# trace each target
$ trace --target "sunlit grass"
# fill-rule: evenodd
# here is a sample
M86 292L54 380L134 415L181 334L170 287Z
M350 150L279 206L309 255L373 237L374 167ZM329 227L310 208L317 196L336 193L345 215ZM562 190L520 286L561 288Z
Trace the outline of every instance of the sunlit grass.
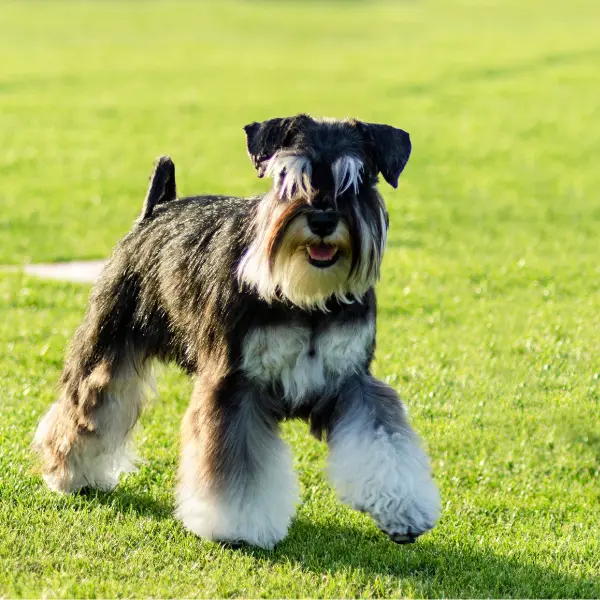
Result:
M376 372L399 390L429 448L445 507L438 527L412 547L396 547L364 516L339 505L322 474L327 450L299 423L286 424L285 435L292 442L302 485L302 502L288 538L273 552L229 549L193 538L171 517L180 422L191 384L172 368L160 378L159 400L144 417L138 442L146 463L113 493L58 497L47 492L35 472L28 447L37 420L53 398L65 344L82 316L89 288L0 274L0 596L277 596L600 597L600 428L599 424L600 308L600 142L598 86L600 11L594 2L435 2L7 3L0 5L0 208L0 264L105 257L139 212L154 156L169 152L177 164L180 193L253 193L265 189L246 157L242 126L250 121L302 111L391 123L410 131L415 150L397 191L382 187L390 208L391 230L381 285Z

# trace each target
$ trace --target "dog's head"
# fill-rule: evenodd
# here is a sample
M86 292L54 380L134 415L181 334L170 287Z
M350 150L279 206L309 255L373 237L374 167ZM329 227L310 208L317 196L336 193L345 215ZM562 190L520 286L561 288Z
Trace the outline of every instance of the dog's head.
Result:
M313 119L305 114L293 117L273 119L245 126L249 155L260 177L271 176L275 184L258 207L255 238L240 265L239 273L242 280L254 286L263 297L269 301L281 295L300 307L324 307L327 299L334 296L343 301L359 300L378 278L387 233L388 219L383 199L375 187L380 173L391 186L397 187L399 177L409 158L411 147L408 132L390 126L351 120Z

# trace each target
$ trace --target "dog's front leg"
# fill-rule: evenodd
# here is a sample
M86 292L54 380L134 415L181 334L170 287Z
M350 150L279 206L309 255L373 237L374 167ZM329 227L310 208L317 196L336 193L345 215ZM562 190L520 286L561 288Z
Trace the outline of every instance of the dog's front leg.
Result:
M408 423L404 406L392 388L368 374L355 377L346 383L341 393L328 437L330 452L329 458L330 476L342 500L359 510L368 512L382 530L398 543L410 543L423 533L432 528L439 515L439 494L431 475L428 458L420 445L418 437Z
M265 394L253 387L243 375L235 373L221 378L202 376L197 379L191 403L184 418L182 451L177 496L177 516L188 530L203 538L232 543L244 542L265 548L271 548L285 536L294 513L298 495L298 491L289 448L279 437L277 419L269 409Z

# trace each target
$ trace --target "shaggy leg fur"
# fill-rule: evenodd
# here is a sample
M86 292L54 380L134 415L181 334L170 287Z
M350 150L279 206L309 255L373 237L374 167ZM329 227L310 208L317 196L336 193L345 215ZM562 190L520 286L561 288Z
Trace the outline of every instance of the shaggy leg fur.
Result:
M432 528L439 515L439 496L437 488L432 479L428 459L420 446L418 438L407 422L404 408L393 389L370 376L354 379L343 391L341 400L338 404L338 415L329 436L331 478L342 500L359 510L368 512L382 530L398 543L412 542L421 534Z
M188 530L206 539L230 542L244 542L270 549L285 536L294 513L298 492L289 448L278 436L277 423L261 403L265 400L250 388L250 383L235 376L211 382L207 377L198 379L191 404L184 418L182 455L177 496L177 516Z
M109 490L116 487L120 474L134 470L135 455L129 449L129 435L139 416L148 387L153 385L149 365L137 366L134 361L127 361L114 368L104 360L89 375L77 377L74 373L69 383L73 384L73 378L79 381L77 386L66 384L60 399L54 403L39 425L34 440L34 446L41 455L45 481L50 489L57 492L70 492L87 487Z

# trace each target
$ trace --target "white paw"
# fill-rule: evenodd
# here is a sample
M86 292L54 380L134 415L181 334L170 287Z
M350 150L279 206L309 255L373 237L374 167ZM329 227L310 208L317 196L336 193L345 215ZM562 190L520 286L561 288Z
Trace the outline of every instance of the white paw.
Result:
M64 409L59 401L54 403L37 428L32 445L34 450L40 454L44 474L43 479L50 490L59 493L71 493L83 488L94 488L109 492L116 487L122 474L134 472L139 461L132 449L128 433L115 435L115 427L111 430L106 423L102 429L106 432L103 436L74 434L74 425L64 414Z
M44 474L43 479L47 486L50 491L61 494L67 494L76 491L77 488L74 488L69 482L65 481L65 479L53 474Z
M390 537L394 542L402 544L414 542L421 535L434 527L440 513L440 502L439 493L435 484L427 472L426 476L412 482L412 489L407 494L405 490L398 490L395 496L390 494L390 490L383 490L379 499L368 510L380 529Z
M136 456L126 448L120 448L111 454L95 455L89 452L73 451L65 458L61 469L43 474L43 479L50 490L57 493L72 493L84 488L92 488L104 491L111 491L118 485L121 475L135 471L138 460Z
M363 430L350 432L354 435L339 435L332 443L330 459L330 472L332 480L342 500L354 508L369 513L382 530L398 543L408 543L432 528L439 517L440 509L439 492L431 476L428 459L412 435L390 434L380 428L369 435Z
M198 477L197 468L199 460L194 443L189 443L184 447L180 469L180 482L178 487L176 516L188 530L202 538L215 541L234 543L246 543L264 548L271 549L285 537L294 514L298 496L298 487L292 465L291 454L286 444L277 439L277 446L263 459L262 470L253 477L239 479L235 484L210 486Z
M208 540L235 544L240 543L245 543L267 549L271 549L286 536L291 519L291 515L281 511L279 507L275 507L271 510L266 509L260 513L246 508L242 505L232 506L216 499L207 497L200 499L186 493L180 487L178 506L176 512L176 516L188 530L198 536Z

